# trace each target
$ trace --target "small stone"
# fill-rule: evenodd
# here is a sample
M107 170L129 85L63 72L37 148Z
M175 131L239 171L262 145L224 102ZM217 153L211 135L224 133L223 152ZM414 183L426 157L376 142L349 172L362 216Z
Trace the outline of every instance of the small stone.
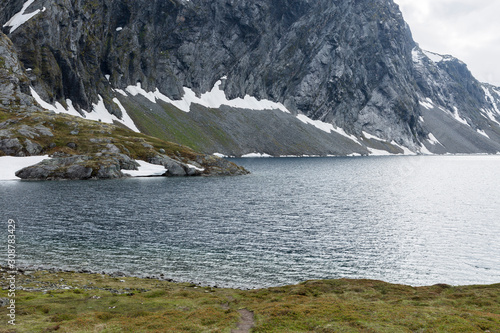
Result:
M25 142L25 147L30 156L34 156L39 155L42 151L43 150L42 146L37 143L35 143L28 139L26 139Z
M70 149L76 150L77 148L77 144L73 142L69 142L67 145L67 147L72 148Z

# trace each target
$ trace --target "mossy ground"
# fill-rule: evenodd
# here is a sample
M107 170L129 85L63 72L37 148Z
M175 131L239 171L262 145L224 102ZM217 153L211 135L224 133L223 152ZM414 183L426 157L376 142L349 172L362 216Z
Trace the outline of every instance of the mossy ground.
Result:
M55 273L40 271L18 276L17 285L26 289L33 288L41 291L18 291L16 295L17 313L15 330L6 325L6 308L0 308L0 318L4 318L0 328L0 332L215 332L229 332L236 327L240 317L238 310L244 308L254 313L255 325L251 332L500 332L500 285L455 287L440 285L417 288L367 280L338 280L310 281L297 285L249 291L203 287L190 284L127 277L118 278L97 274ZM0 297L7 297L7 290L1 290ZM72 286L66 291L63 286Z

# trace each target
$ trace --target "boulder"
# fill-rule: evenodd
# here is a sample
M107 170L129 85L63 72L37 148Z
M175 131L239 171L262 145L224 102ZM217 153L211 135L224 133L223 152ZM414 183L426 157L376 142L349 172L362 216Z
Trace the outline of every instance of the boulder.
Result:
M166 175L170 177L183 177L188 175L189 167L185 164L181 162L175 160L165 155L157 155L148 160L149 163L159 165L163 165L167 170Z
M22 152L23 147L17 138L12 138L7 139L0 139L0 150L2 150L6 155L17 156L25 156Z
M116 146L114 144L108 143L103 151L103 152L112 153L118 154L121 153L121 150Z
M69 179L74 180L78 179L82 180L94 178L101 179L106 179L123 178L124 174L121 171L123 166L132 169L137 168L138 164L128 156L120 154L94 154L92 155L79 155L53 158L45 160L35 165L20 170L16 172L16 176L22 179L33 180L50 180Z
M33 156L40 155L43 150L42 146L37 143L35 143L28 139L26 139L25 142L25 148L29 155Z
M92 168L83 166L84 165L70 165L66 170L65 179L87 179L91 178L92 174Z
M77 148L77 144L73 142L70 142L65 145L71 149L76 150Z
M112 179L123 178L124 174L120 171L120 166L115 164L107 166L103 165L99 168L99 169L97 173L97 178L102 179Z

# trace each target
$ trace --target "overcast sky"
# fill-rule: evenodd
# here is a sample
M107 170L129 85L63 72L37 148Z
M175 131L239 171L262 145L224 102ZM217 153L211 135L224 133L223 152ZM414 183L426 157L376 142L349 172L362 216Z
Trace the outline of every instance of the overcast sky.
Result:
M414 40L424 49L442 54L450 54L465 62L473 74L479 81L491 83L500 86L500 0L394 0L400 7L405 19L411 27Z

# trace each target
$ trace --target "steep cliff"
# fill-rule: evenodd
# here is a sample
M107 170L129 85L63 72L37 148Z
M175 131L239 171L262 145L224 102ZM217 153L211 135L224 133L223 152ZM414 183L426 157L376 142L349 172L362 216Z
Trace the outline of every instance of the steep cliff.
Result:
M275 155L298 154L367 154L381 150L393 153L414 152L482 152L495 153L500 150L498 101L500 89L478 83L460 61L445 56L440 60L418 48L397 6L390 0L361 1L357 0L264 0L245 1L223 0L89 1L38 0L22 1L6 0L3 5L0 23L12 41L28 74L31 85L43 101L53 104L59 102L64 108L83 114L103 107L120 119L128 113L142 132L185 143L209 153L218 152L237 155L257 151ZM438 149L428 142L440 126L446 126L447 141L443 134ZM473 135L474 144L464 146L459 143ZM231 103L239 99L247 100L254 96L256 103ZM259 109L260 113L250 113L248 109ZM448 124L448 115L455 121Z

